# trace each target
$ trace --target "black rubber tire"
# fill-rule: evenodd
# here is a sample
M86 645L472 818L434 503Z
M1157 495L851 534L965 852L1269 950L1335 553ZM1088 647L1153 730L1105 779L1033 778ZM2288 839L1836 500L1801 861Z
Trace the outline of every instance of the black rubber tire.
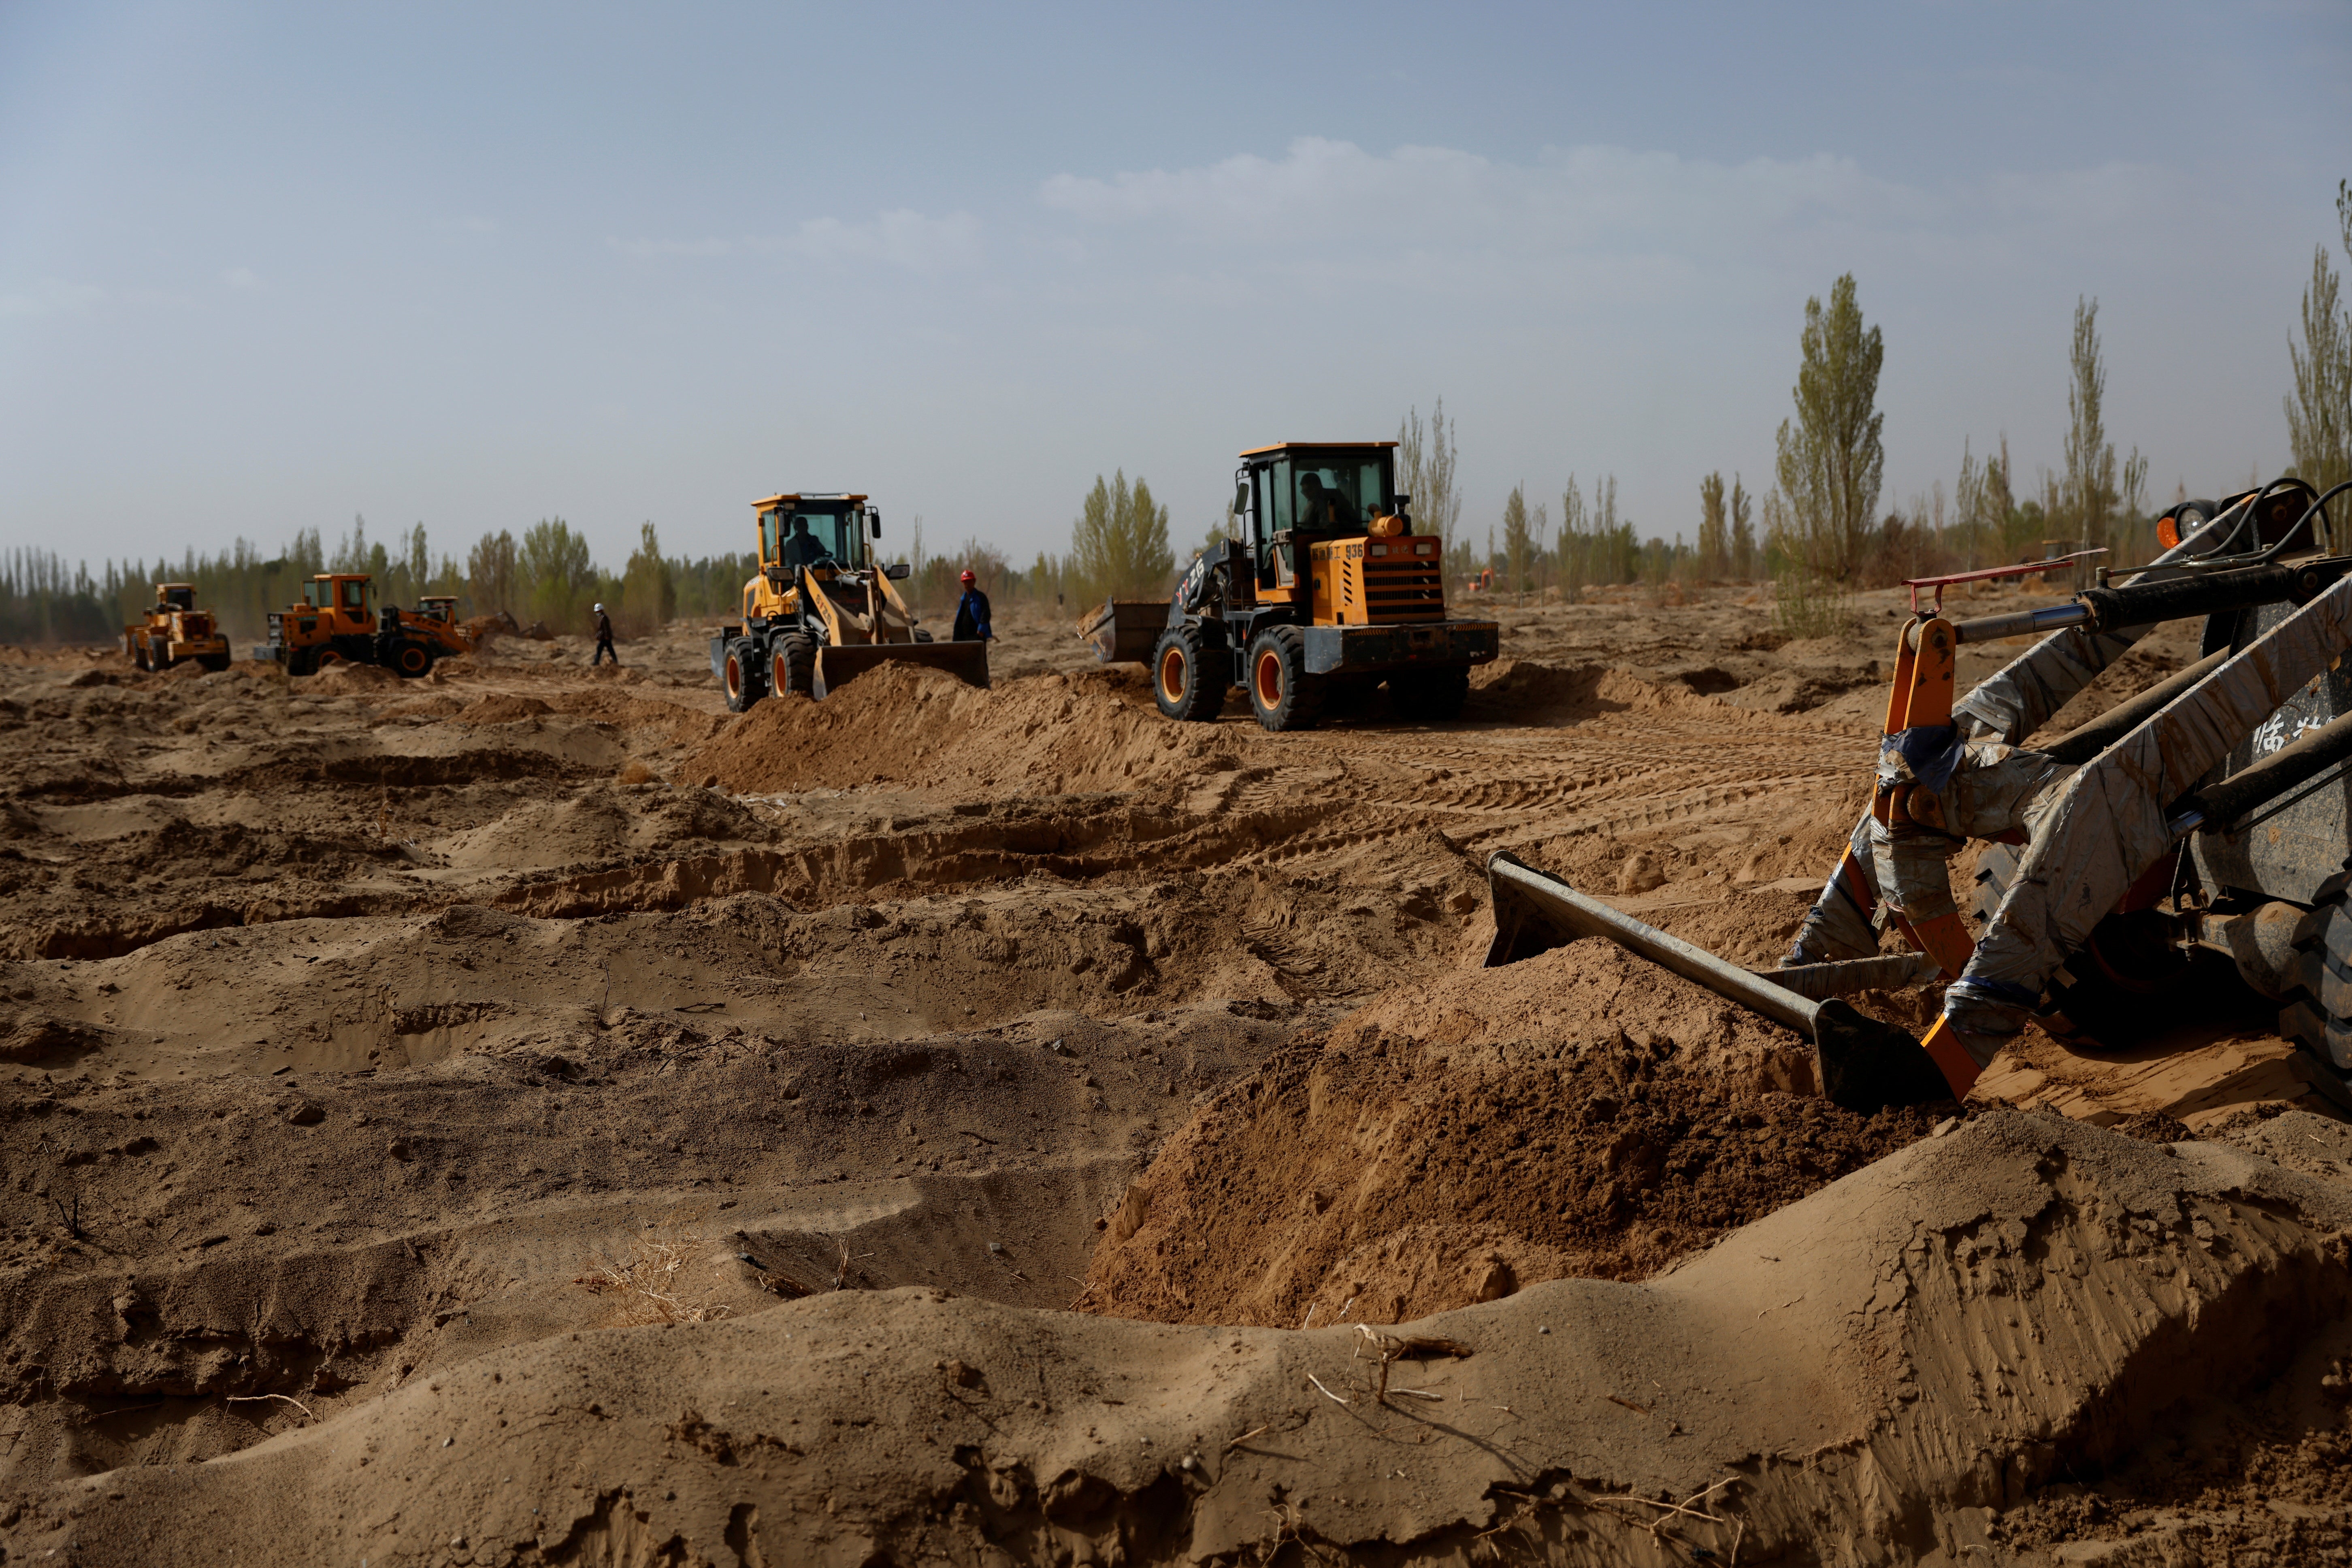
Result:
M144 672L150 669L149 651L147 643L142 639L126 639L132 664L137 670Z
M727 710L731 713L740 713L755 703L761 695L755 659L755 647L750 639L737 639L728 645L723 665L722 686Z
M1391 706L1400 719L1415 722L1447 722L1459 719L1469 689L1469 671L1467 666L1450 666L1434 668L1399 671L1390 677L1389 685Z
M2347 900L2347 889L2352 889L2352 868L2331 877L2315 891L2314 907L2299 925L2294 942L2297 956L2294 983L2284 1000L2279 1021L2280 1032L2298 1040L2340 1071L2352 1065L2352 900Z
M198 656L198 662L208 672L220 672L227 669L231 661L231 655L224 654Z
M417 679L428 673L434 662L434 651L428 645L413 640L402 640L394 643L389 652L388 664L394 673L405 679Z
M788 692L813 697L816 651L814 640L805 634L787 634L772 643L769 666L769 689L780 695Z
M1203 640L1196 627L1187 626L1163 630L1155 646L1151 664L1154 696L1160 711L1171 719L1186 721L1212 721L1221 713L1230 684L1221 669L1208 668L1218 662L1218 654L1203 647Z
M1320 716L1324 679L1305 670L1304 639L1296 626L1278 626L1261 632L1251 642L1246 666L1248 695L1253 712L1263 728L1275 733L1311 729Z
M315 674L319 668L317 649L299 648L288 651L285 661L289 677L308 677Z
M168 644L161 640L151 643L148 663L150 668L156 671L168 670L173 661L169 650Z

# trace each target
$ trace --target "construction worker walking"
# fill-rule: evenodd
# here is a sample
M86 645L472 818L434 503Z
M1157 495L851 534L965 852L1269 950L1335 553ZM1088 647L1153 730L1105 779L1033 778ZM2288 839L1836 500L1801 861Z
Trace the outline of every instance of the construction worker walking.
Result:
M961 574L962 595L958 604L951 636L953 641L993 640L991 606L988 597L977 585L975 574L967 568Z
M596 618L596 646L591 667L602 663L608 656L617 668L620 663L614 647L613 626L604 607L600 602L592 606Z

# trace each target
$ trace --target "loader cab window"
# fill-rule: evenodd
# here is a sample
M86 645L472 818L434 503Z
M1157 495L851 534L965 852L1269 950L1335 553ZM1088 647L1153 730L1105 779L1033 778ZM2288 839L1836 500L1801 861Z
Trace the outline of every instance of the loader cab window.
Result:
M1388 462L1381 457L1305 460L1297 465L1294 524L1298 531L1318 536L1342 535L1362 531L1371 517L1390 511Z
M1259 584L1268 588L1290 583L1295 571L1289 537L1294 511L1290 461L1283 460L1262 466L1253 472L1255 492L1254 542Z
M165 608L186 611L194 608L194 590L191 587L174 586L166 589L163 595Z
M760 557L762 565L778 563L782 515L779 511L770 510L760 513L759 521Z
M1286 460L1266 466L1255 472L1257 497L1256 515L1258 536L1261 543L1276 534L1288 531L1293 525L1291 464Z
M352 580L341 583L341 606L347 612L361 614L364 612L368 584L362 581Z
M862 510L853 507L845 511L803 510L792 515L782 542L782 563L787 568L803 565L831 564L852 569L864 564Z

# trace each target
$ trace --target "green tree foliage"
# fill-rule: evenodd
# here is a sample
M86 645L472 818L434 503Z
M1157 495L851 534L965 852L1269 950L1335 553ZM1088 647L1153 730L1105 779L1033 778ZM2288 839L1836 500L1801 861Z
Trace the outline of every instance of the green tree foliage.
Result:
M1832 635L1848 619L1845 595L1839 583L1813 570L1807 562L1812 542L1778 487L1766 494L1760 511L1767 570L1773 582L1773 617L1775 627L1790 637L1810 637Z
M2322 491L2352 477L2352 312L2341 308L2339 281L2324 246L2315 247L2312 279L2302 296L2302 346L2290 345L2294 391L2284 403L2294 472ZM2337 207L2346 253L2352 258L2352 182L2340 183Z
M1700 576L1712 579L1725 577L1729 566L1730 545L1725 487L1718 470L1708 474L1701 482L1701 517L1697 531L1696 564Z
M668 561L661 553L656 525L650 520L642 524L639 547L627 561L619 595L619 606L625 635L641 636L663 626L677 616L678 605L677 586Z
M518 592L530 606L530 618L543 623L552 633L576 633L583 629L589 607L598 594L599 577L586 542L559 517L537 521L524 531L518 555Z
M0 641L111 641L152 603L156 581L194 584L199 604L215 612L235 644L249 644L265 635L267 614L297 602L312 575L331 570L364 570L376 578L378 604L411 605L427 594L457 596L461 616L509 610L533 618L535 585L524 581L520 549L508 531L485 534L468 552L465 565L431 552L424 526L412 526L388 544L370 538L362 519L330 551L316 529L303 529L278 552L267 556L244 539L216 556L191 552L174 561L105 563L97 574L46 552L22 552L0 562ZM601 596L611 607L637 604L649 622L666 603L669 617L731 616L739 611L741 587L757 568L751 554L661 559L658 575L651 567L658 548L649 526L621 577L599 571L576 533L565 544L581 616L551 629L582 634L586 605ZM639 594L630 584L667 576L669 587Z
M1536 552L1536 542L1521 486L1513 488L1503 508L1501 521L1506 581L1515 595L1522 601L1525 594L1532 585L1532 568Z
M1121 469L1108 485L1099 476L1074 524L1069 577L1089 597L1152 596L1165 594L1175 565L1169 539L1167 508L1155 502L1145 480L1139 477L1130 488Z
M494 534L485 533L467 553L467 578L472 613L478 615L512 614L524 605L520 592L521 584L518 548L510 531L502 530Z
M119 610L107 585L90 576L86 563L70 569L52 552L19 548L0 558L0 641L17 643L103 642L113 638L131 617Z
M1456 480L1457 452L1453 424L1444 416L1442 395L1425 426L1415 405L1401 423L1395 477L1397 490L1411 498L1410 510L1415 532L1437 535L1446 558L1448 572L1470 571L1467 542L1456 542L1462 502Z
M1835 281L1826 310L1817 297L1806 304L1793 420L1784 420L1778 432L1777 479L1790 518L1783 529L1783 555L1802 570L1846 584L1857 574L1866 552L1884 470L1883 418L1874 403L1884 353L1882 331L1875 326L1865 329L1852 273Z
M1745 489L1739 477L1736 473L1728 505L1730 528L1729 540L1729 567L1732 577L1739 581L1752 581L1757 572L1757 543L1752 519L1753 499Z
M2147 465L2135 447L2119 470L2114 445L2106 439L2103 419L2105 372L2096 322L2097 300L2078 299L2070 353L2069 428L2064 444L2065 474L2057 481L2048 510L2068 537L2094 549L2113 545L2119 528L2134 521Z
M1222 518L1211 523L1202 544L1195 553L1205 553L1207 550L1225 541L1241 539L1244 535L1238 524L1238 515L1232 501L1229 498L1223 504Z

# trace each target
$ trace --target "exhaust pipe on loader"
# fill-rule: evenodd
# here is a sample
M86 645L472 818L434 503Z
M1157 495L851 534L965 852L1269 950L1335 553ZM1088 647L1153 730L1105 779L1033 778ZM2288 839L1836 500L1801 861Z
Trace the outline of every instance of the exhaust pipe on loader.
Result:
M1952 1098L1944 1076L1916 1039L1900 1028L1865 1016L1837 993L1911 984L1936 972L1935 960L1924 954L1896 954L1775 973L1748 971L1630 917L1501 851L1486 863L1496 930L1484 966L1497 967L1583 937L1602 937L1811 1040L1816 1089L1840 1107L1867 1115L1886 1107L1924 1104Z

